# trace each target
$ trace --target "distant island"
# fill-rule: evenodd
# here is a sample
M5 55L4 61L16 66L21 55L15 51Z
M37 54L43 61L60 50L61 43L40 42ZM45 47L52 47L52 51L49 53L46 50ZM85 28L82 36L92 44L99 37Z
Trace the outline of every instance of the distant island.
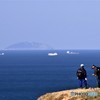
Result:
M49 45L36 42L19 42L21 43L16 43L9 46L4 49L6 50L52 50L54 49L50 46Z

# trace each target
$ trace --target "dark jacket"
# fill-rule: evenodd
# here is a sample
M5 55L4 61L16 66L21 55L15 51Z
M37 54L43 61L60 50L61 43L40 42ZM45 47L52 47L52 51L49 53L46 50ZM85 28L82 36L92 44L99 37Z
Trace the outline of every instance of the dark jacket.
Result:
M83 68L79 68L76 73L76 74L79 80L80 79L85 79L87 77L87 73L85 69ZM82 74L79 78L78 75L79 71L83 72L82 73Z
M100 67L95 67L94 70L94 75L99 76L100 76Z

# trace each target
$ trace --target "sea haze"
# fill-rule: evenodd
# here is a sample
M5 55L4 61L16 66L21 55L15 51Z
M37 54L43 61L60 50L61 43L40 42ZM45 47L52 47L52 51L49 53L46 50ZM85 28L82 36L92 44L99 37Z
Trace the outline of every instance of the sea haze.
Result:
M98 66L100 66L100 51L98 50L69 50L73 52L79 52L77 53L68 54L67 50L33 50L25 51L27 50L22 51L12 50L6 50L4 51L0 51L1 55L0 56L0 100L35 100L40 96L48 92L60 91L61 90L71 89L78 88L78 82L76 76L76 71L81 63L85 64L85 67L87 71L88 75L88 86L91 87L96 87L96 81L95 77L92 76L93 70L90 68L92 64L94 64ZM48 56L48 53L52 53L55 52L59 55L53 56ZM2 54L3 52L3 56Z

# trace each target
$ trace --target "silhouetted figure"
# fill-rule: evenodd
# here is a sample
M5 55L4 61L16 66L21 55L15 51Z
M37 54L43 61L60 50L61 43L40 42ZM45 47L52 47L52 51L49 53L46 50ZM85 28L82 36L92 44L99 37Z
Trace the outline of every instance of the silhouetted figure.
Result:
M84 68L84 64L80 64L80 68L78 69L76 73L77 77L77 78L79 81L80 88L83 88L83 84L86 89L87 87L87 74L85 69Z
M91 74L96 77L97 81L97 84L100 89L100 67L98 67L94 65L93 64L91 68L94 70L94 74Z

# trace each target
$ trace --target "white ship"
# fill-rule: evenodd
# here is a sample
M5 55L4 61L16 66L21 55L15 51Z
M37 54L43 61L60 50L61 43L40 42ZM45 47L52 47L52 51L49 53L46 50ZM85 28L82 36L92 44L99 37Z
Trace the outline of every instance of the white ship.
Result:
M48 53L48 56L55 56L59 55L55 52L56 53Z
M0 53L0 55L4 55L4 53Z
M65 52L68 54L79 54L79 52L69 51Z

